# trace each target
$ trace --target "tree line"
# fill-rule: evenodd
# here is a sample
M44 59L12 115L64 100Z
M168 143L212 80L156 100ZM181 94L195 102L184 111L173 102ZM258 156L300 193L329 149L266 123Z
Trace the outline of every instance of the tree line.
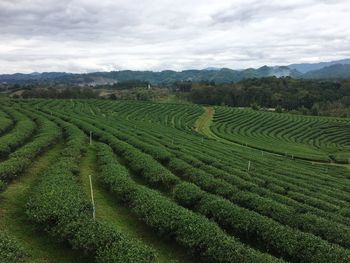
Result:
M200 104L219 105L224 105L236 107L250 107L254 104L254 107L277 108L282 108L289 111L297 111L304 114L309 114L318 115L322 114L327 115L350 116L350 80L334 81L323 81L296 79L288 77L276 78L278 77L267 77L265 78L259 78L247 79L235 84L228 84L216 85L212 83L192 83L189 90L188 83L182 84L181 89L185 85L187 90L186 95L187 99L194 103ZM181 92L179 88L176 89Z

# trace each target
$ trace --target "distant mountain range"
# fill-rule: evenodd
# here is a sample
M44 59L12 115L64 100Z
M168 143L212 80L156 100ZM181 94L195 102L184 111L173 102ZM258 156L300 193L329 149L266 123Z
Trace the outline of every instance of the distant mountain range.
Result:
M289 68L294 69L298 71L303 74L304 74L308 72L318 70L334 65L338 64L345 65L349 65L350 63L350 59L341 59L343 60L338 60L329 62L311 63L296 64L292 64L288 66Z
M264 66L256 69L252 68L241 70L236 70L225 68L219 68L211 67L201 70L189 70L179 71L166 70L158 72L148 71L133 71L129 70L106 72L98 72L82 74L76 74L61 72L50 72L26 74L21 73L0 75L0 83L19 84L29 83L34 84L40 83L57 84L86 85L93 85L110 84L132 80L147 81L154 85L164 84L168 85L178 81L192 81L196 82L203 81L213 81L217 83L227 83L238 82L241 80L249 78L258 78L272 76L280 77L287 76L295 78L320 79L350 79L350 58L336 61L311 64L292 64L288 66Z

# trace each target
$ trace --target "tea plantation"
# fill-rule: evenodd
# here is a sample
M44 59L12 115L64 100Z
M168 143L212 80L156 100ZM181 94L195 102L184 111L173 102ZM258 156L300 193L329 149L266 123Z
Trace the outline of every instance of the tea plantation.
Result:
M206 108L198 105L104 100L17 100L3 99L0 106L0 262L134 262L211 262L215 263L244 262L350 262L350 120L343 118L312 117L225 107Z

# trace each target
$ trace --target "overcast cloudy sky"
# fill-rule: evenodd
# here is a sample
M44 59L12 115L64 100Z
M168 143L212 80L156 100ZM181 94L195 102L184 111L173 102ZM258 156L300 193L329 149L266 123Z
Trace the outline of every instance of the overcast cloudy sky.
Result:
M156 70L171 69L179 70L193 68L218 67L241 68L302 62L315 62L350 57L350 0L344 0L175 0L171 1L167 0L0 0L0 73L58 71L80 72L105 71L124 69Z

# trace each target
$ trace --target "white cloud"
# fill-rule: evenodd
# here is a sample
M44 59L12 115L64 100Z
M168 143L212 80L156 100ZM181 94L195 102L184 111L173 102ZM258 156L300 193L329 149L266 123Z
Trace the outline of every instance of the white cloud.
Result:
M313 62L350 57L350 2L346 0L287 0L283 1L271 0L225 0L219 1L205 0L201 1L189 0L143 0L0 0L0 73L44 71L62 71L81 72L123 69L151 70L201 68L212 66L239 68L302 62Z

